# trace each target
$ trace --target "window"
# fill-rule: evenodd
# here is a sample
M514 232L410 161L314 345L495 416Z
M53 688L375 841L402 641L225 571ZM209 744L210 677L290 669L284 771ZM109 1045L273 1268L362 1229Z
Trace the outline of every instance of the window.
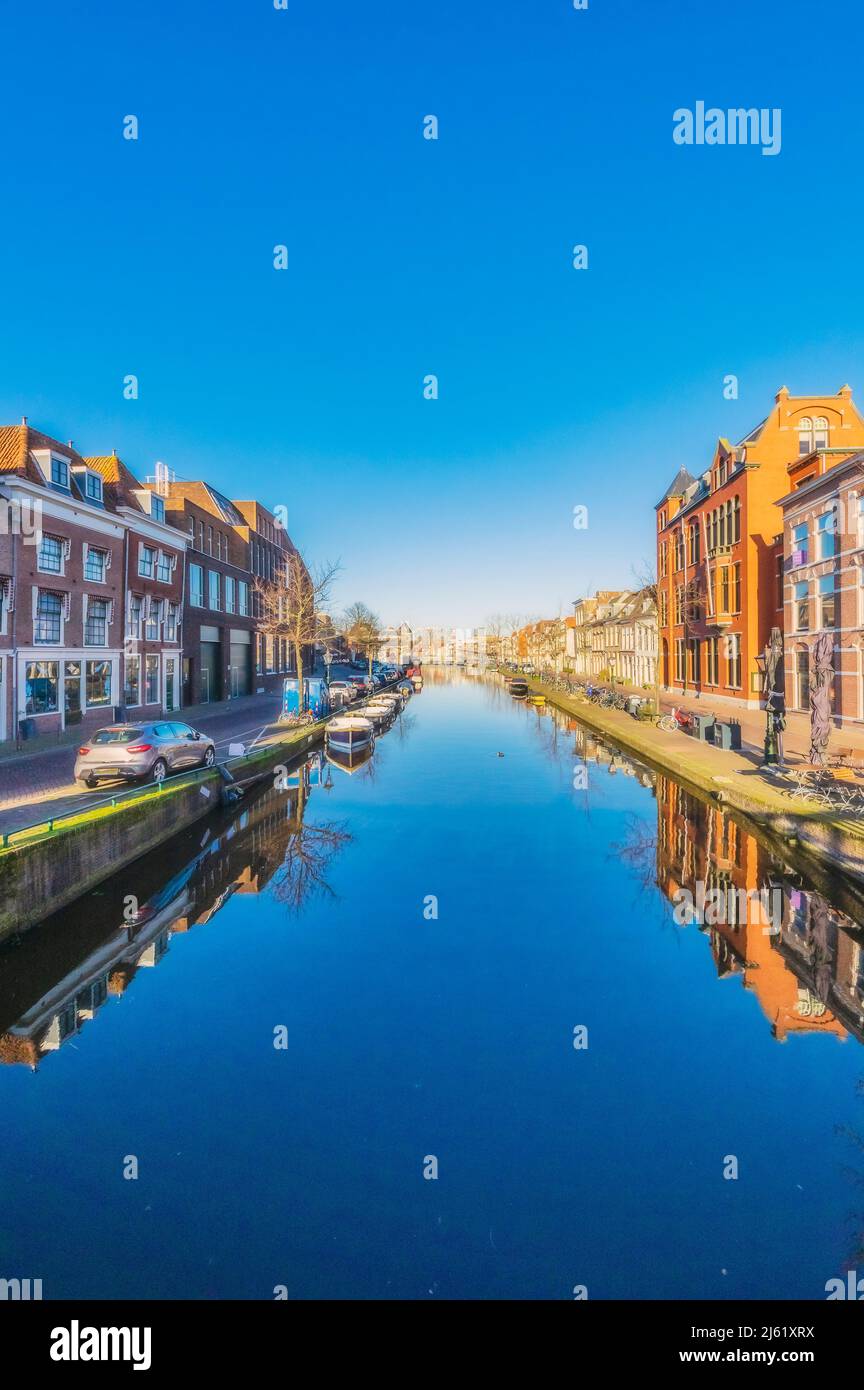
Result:
M40 572L59 574L64 574L64 543L62 539L43 533L38 552L37 567Z
M208 571L208 604L209 608L217 611L221 608L220 597L220 577L218 572L212 571Z
M145 632L145 639L151 641L159 641L160 627L162 619L163 600L150 597L148 605Z
M25 674L25 711L28 716L58 711L58 663L42 661L27 663Z
M718 607L721 614L728 614L730 610L730 566L724 566L719 572L720 587Z
M109 600L89 596L85 596L85 623L84 646L107 646L108 640Z
M202 567L196 564L190 564L189 569L189 601L191 606L204 607L203 576L203 571Z
M165 583L170 583L173 569L172 556L165 552L159 550L158 554L156 568L156 577L158 581Z
M776 591L775 596L777 609L782 609L784 605L784 561L782 553L776 557L776 566L775 579Z
M204 526L203 522L199 520L197 524L198 528L198 540L197 549L203 553L204 549Z
M129 600L128 635L131 639L140 640L142 633L142 622L143 600L142 596L135 594L131 594Z
M818 587L820 610L820 624L822 628L834 628L836 624L836 598L835 577L833 574L819 578Z
M836 513L834 508L818 517L817 524L818 559L823 560L833 558L837 550L836 533Z
M698 684L701 682L701 667L700 644L699 639L692 639L688 642L689 654L689 676L691 683Z
M732 567L732 612L736 614L741 613L741 568L740 563L736 562Z
M675 624L683 624L684 620L684 587L681 583L675 586L674 595L674 618Z
M809 555L809 539L808 524L804 522L793 529L793 541L792 566L797 567L807 564Z
M125 666L124 702L128 706L134 706L140 704L140 656L127 656Z
M694 520L689 527L689 559L691 565L698 565L700 561L700 538L698 525Z
M828 422L825 417L818 417L814 420L808 417L802 417L798 425L799 443L799 456L805 456L817 449L827 448L829 439Z
M809 704L809 653L806 649L796 652L795 669L795 694L796 708L800 711L808 710Z
M145 700L147 704L159 703L159 658L155 655L147 655L146 660L146 687Z
M685 679L685 644L683 639L676 639L675 644L675 676L677 681L683 684Z
M87 661L85 665L86 695L86 702L88 707L96 707L111 704L111 663L107 661Z
M668 594L665 588L659 593L659 625L664 628L668 623Z
M87 500L97 504L101 504L103 500L103 481L100 475L89 471L86 473L85 490L85 495Z
M225 612L234 614L236 601L236 584L234 578L226 575L224 580L225 588Z
M167 610L167 615L165 627L165 640L172 642L176 641L178 637L178 605L174 602L169 602Z
M211 525L207 525L207 553L212 556L213 552L213 529Z
M69 488L69 464L67 460L52 455L51 460L51 481L53 485L68 490Z
M150 495L150 514L153 520L160 522L165 522L165 504L162 498L152 493Z
M249 591L247 582L243 581L238 581L238 614L245 616L249 616Z
M662 530L666 527L667 518L665 510L661 510L658 515L658 529Z
M34 624L34 643L57 644L62 641L63 601L58 594L48 591L39 591Z
M798 632L805 632L809 630L809 586L807 582L799 582L794 585L793 612L793 618L794 630Z
M730 688L741 688L741 639L739 634L732 634L726 640L728 644L727 653L727 683Z
M155 548L141 544L139 547L139 553L138 574L142 577L152 578L154 574L156 554Z
M717 637L706 639L706 682L710 685L717 685L719 678L719 641Z
M732 518L732 535L731 540L733 544L740 542L741 534L740 497L736 495L733 501Z
M661 542L658 552L659 560L659 573L661 578L666 576L667 572L667 550L665 542Z
M85 551L84 575L85 581L101 583L105 582L108 556L106 551L93 548L87 545Z

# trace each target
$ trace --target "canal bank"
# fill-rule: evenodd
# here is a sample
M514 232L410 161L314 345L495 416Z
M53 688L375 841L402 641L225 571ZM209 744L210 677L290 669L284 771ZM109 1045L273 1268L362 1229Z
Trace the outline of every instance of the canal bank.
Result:
M169 778L164 783L114 797L106 796L101 804L46 820L3 838L8 841L0 850L0 941L36 925L53 912L81 898L113 874L202 820L223 804L227 795L242 795L243 786L266 777L273 769L304 753L323 739L324 721L269 738L252 750L217 767Z
M703 744L682 733L668 733L618 710L601 708L583 697L568 696L530 676L525 678L532 690L591 729L597 730L659 771L669 775L691 789L741 813L780 842L801 848L808 854L827 861L836 868L864 883L864 820L836 811L820 811L799 797L792 796L778 775L762 770L751 756Z

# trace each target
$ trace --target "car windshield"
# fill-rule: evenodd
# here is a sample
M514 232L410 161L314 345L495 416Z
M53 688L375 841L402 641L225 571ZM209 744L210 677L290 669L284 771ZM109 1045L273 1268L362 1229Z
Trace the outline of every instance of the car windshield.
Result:
M110 728L101 730L96 733L91 741L95 744L129 744L142 737L142 729L136 729L123 728Z

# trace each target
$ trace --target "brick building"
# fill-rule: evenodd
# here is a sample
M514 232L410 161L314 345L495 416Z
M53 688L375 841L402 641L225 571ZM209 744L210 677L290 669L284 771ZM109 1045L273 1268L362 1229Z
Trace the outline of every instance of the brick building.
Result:
M121 703L131 718L150 718L179 709L181 702L180 674L186 535L167 523L163 499L151 488L142 485L116 455L86 458L87 465L98 472L103 480L104 495L126 524L123 572L123 649Z
M124 545L128 523L106 493L102 476L72 447L31 428L25 419L20 426L0 427L0 628L0 740L57 733L68 727L92 728L111 720L121 697L122 670Z
M823 630L833 632L835 677L831 693L835 725L841 727L864 722L864 452L824 447L802 457L788 468L789 492L778 501L783 515L785 599L785 683L787 708L808 711L812 645Z
M182 705L204 703L251 694L256 688L254 676L255 624L252 614L252 579L245 519L229 499L204 482L162 481L155 487L164 502L167 522L187 537L186 576L183 606Z
M833 396L792 396L784 386L777 394L772 411L737 446L720 437L710 467L697 478L682 467L656 508L659 641L661 684L674 694L704 693L742 707L759 708L762 678L755 658L763 652L774 626L783 628L785 587L782 512L776 499L788 489L788 466L811 454L834 449L850 451L864 447L864 423L853 403L848 385Z

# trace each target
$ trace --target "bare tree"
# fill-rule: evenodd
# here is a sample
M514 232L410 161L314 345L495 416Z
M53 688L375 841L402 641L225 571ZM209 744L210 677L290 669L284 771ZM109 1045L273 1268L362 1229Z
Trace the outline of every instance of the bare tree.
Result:
M294 830L287 844L279 871L274 880L273 889L275 899L294 913L299 912L306 902L320 894L332 898L336 896L326 877L330 862L353 838L341 823L332 821L308 825L304 821L307 793L301 779Z
M346 643L352 652L362 653L368 660L368 671L371 678L373 661L386 640L382 634L380 618L362 602L356 602L347 609L340 622L339 629Z
M296 550L286 553L284 572L269 580L255 579L253 585L256 625L259 632L269 640L285 640L293 651L301 708L303 702L304 652L326 637L332 625L326 609L334 579L340 568L339 562L325 562L310 571Z

